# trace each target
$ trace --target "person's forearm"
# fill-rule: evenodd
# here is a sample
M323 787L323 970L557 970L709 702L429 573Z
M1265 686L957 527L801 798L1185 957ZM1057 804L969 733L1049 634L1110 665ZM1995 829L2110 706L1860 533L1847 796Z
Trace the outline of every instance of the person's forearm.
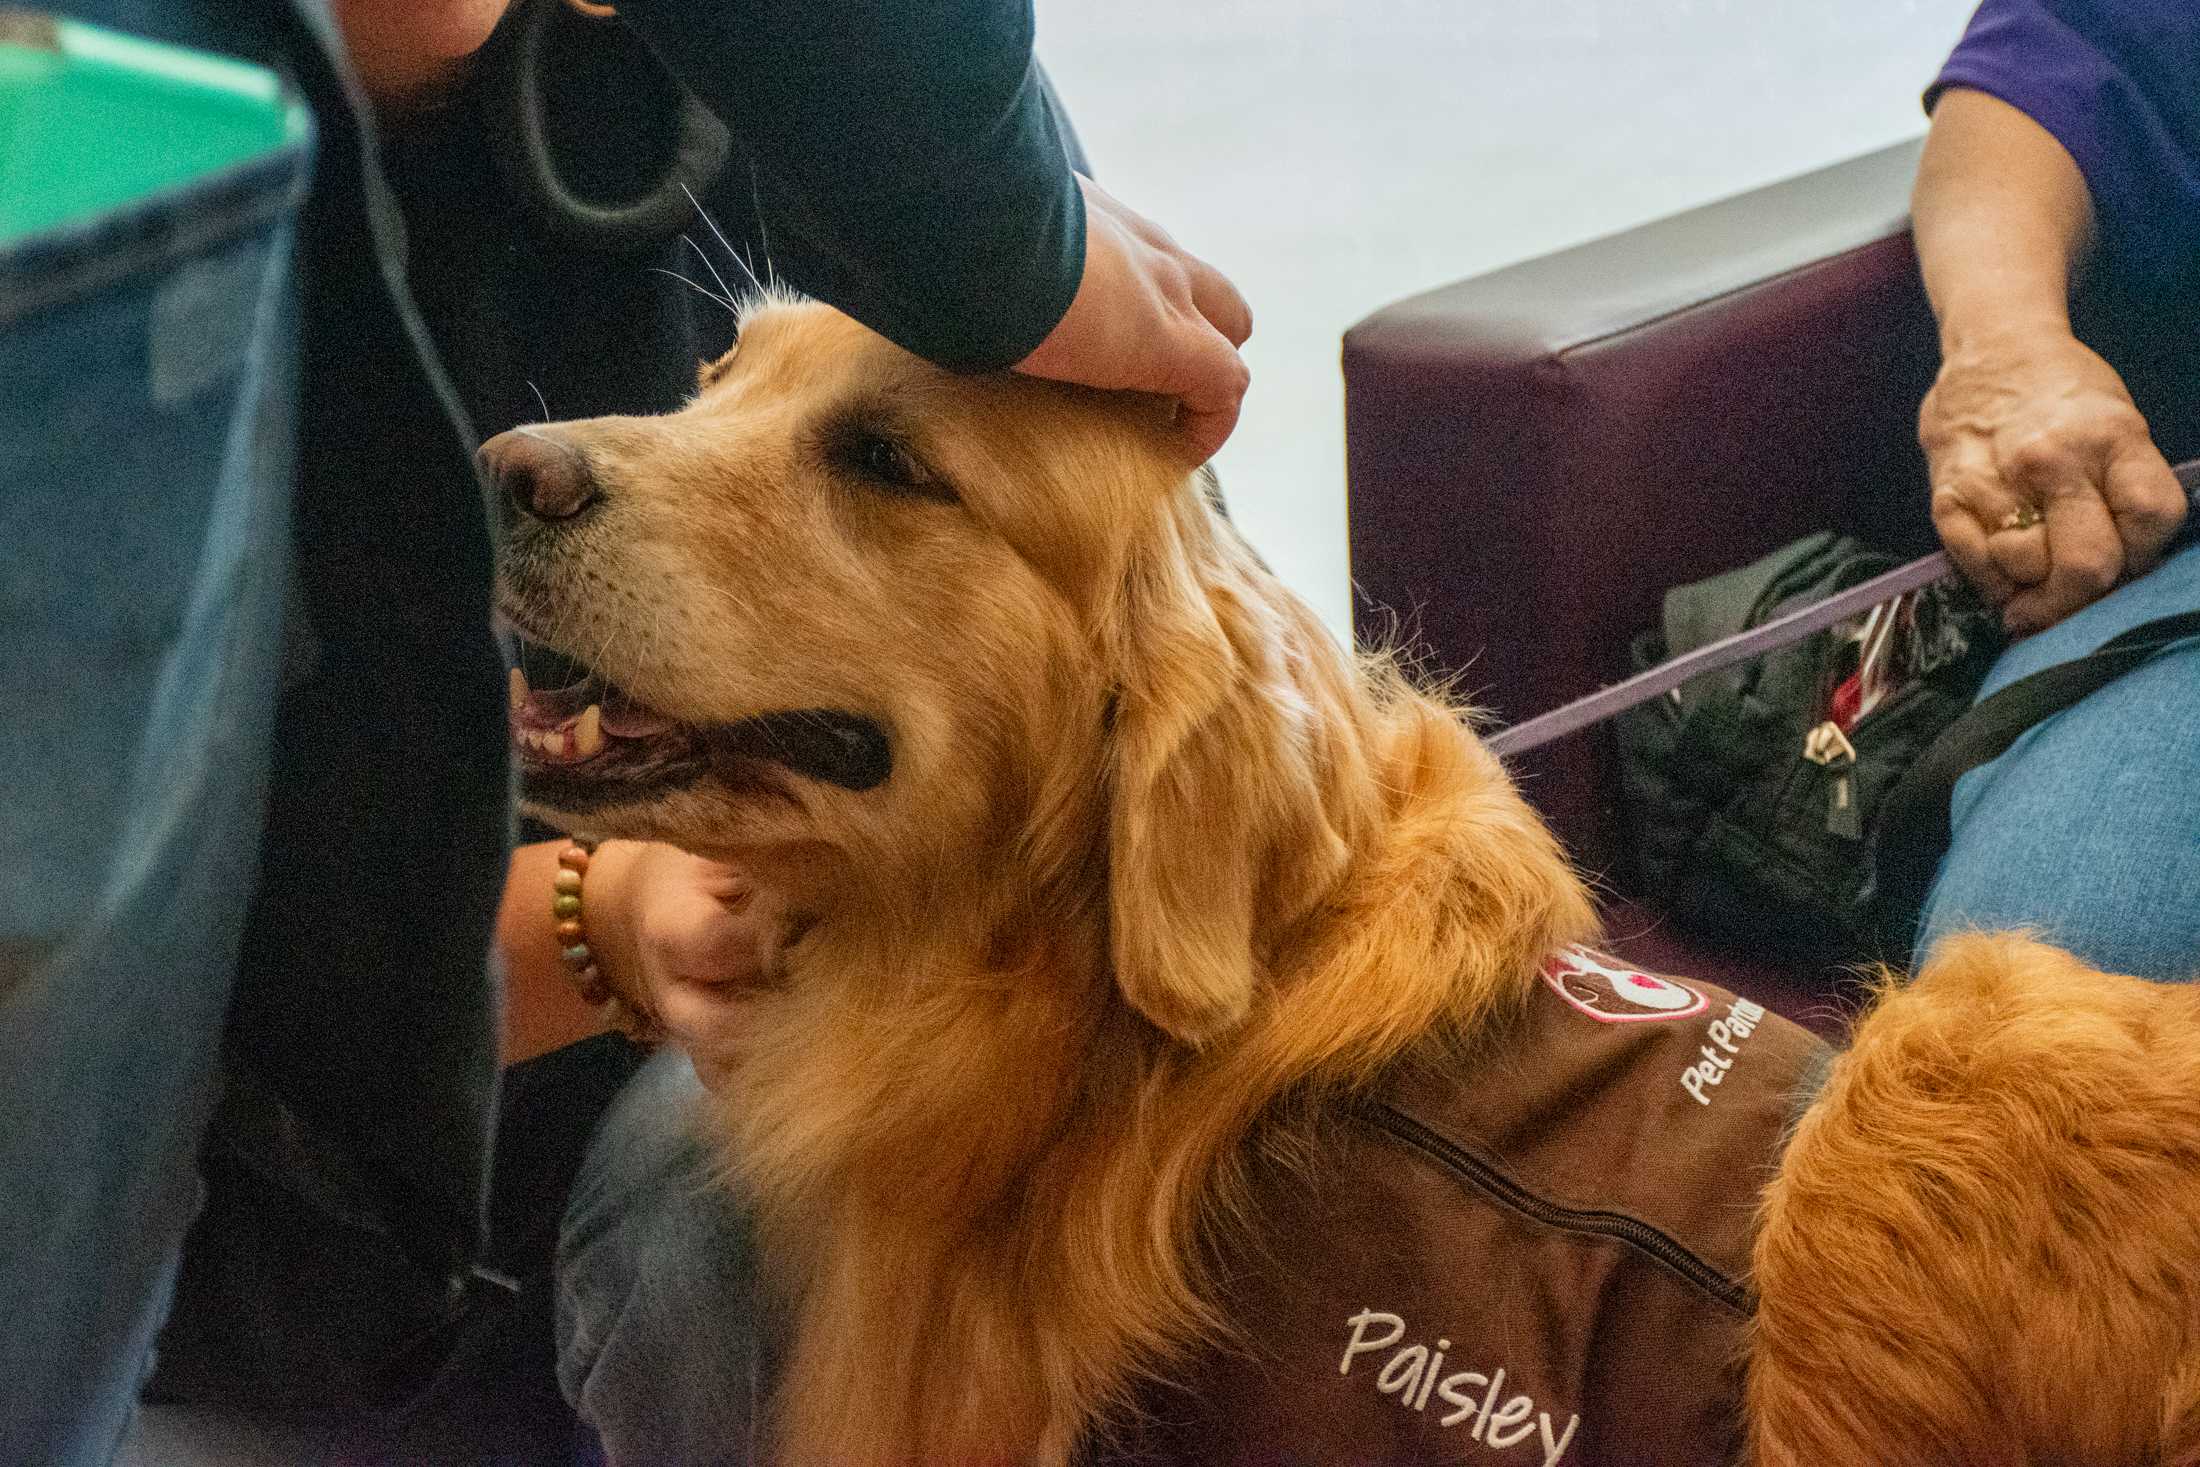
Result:
M605 1030L608 1021L602 1009L581 999L561 958L563 945L551 909L559 853L569 842L560 840L522 846L513 853L497 927L497 944L506 976L503 1039L504 1063L515 1063ZM586 930L591 946L608 948L615 958L632 946L624 927L626 895L623 889L624 864L631 853L608 842L600 871L593 863L584 887Z
M954 367L1005 367L1034 349L1069 308L1082 275L1085 213L1059 133L1033 67L1031 0L767 0L735 7L718 0L623 0L619 16L743 141L753 166L758 206L782 240L797 234L807 247L798 284L920 355Z
M1932 519L1957 566L2001 608L2008 631L2023 636L2053 624L2153 564L2184 513L2182 493L2124 384L2111 365L2074 337L2070 322L2069 291L2093 230L2093 194L2068 148L2024 112L1983 91L1954 89L1942 93L1914 195L1914 232L1923 273L1940 326L1943 364L1920 409L1919 434L1930 474Z
M1936 106L1913 197L1913 228L1925 284L1941 328L1944 351L1954 351L1976 337L2031 330L2068 331L2070 284L2091 238L2092 208L2084 176L2057 140L2021 111L1984 92L1960 88L1948 90Z

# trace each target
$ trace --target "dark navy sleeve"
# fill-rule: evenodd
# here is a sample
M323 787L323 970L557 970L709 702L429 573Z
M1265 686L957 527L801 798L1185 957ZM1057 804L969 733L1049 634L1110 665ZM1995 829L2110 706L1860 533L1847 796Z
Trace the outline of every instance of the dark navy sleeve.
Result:
M917 354L949 367L981 369L1011 365L1035 348L1066 311L1078 287L1084 263L1084 207L1032 51L1032 0L622 0L618 13L733 131L754 170L758 206L788 258L776 262L793 285L830 302Z
M2098 248L2109 261L2147 280L2188 273L2200 264L2200 6L2189 0L1984 0L1924 100L1928 111L1949 86L1986 91L2024 112L2054 136L2071 155L2087 182L2096 218Z

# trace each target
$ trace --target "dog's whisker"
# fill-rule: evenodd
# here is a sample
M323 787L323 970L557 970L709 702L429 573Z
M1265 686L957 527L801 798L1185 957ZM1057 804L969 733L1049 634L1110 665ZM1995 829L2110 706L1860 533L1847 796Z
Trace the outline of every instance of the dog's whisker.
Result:
M767 294L764 286L730 243L727 237L690 189L683 182L682 189L699 216L710 230L731 259L741 264L760 296Z
M731 588L714 585L700 585L690 589L713 596L738 609L745 610L749 608L750 602Z
M651 272L668 276L685 284L695 291L732 312L738 317L741 309L734 300L714 292L676 271L661 267L650 267Z
M541 421L545 423L552 421L553 416L547 404L546 398L537 384L531 379L525 382L537 399L542 414Z
M763 247L764 255L764 264L763 289L768 298L783 293L771 261L768 244ZM741 261L744 270L753 279L757 277L753 262L744 256Z
M690 234L683 233L681 239L698 257L719 287L723 299L730 304L736 300L735 294L707 255Z
M750 171L752 212L757 224L764 259L767 290L776 284L776 273L773 267L766 214L762 203L758 170L752 161ZM750 272L753 278L754 271L751 265Z
M741 253L728 251L733 260L749 280L759 300L770 296L769 288L757 275L753 267Z

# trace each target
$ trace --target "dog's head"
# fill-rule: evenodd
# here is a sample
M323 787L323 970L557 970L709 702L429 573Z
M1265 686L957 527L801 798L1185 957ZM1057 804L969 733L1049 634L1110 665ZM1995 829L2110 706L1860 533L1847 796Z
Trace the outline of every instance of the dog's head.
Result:
M1350 669L1303 607L1281 591L1204 500L1205 479L1177 458L1167 403L1003 375L957 375L929 365L823 305L774 301L746 314L736 348L702 370L699 393L682 412L522 427L483 448L508 510L501 606L527 644L511 713L530 807L568 828L669 841L792 882L795 907L940 921L961 913L1026 927L1106 907L1113 974L1132 1004L1173 1037L1203 1043L1247 1012L1264 935L1299 917L1335 877L1370 796L1329 704L1349 686Z

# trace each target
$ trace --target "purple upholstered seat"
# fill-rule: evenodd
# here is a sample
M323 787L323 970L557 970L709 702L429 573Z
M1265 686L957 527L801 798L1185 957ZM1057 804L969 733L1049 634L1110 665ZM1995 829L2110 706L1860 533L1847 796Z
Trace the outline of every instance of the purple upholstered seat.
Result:
M1738 565L1800 534L1831 527L1908 554L1932 548L1924 469L1915 437L1916 406L1938 367L1937 342L1906 225L1918 144L1909 143L1384 307L1344 338L1352 568L1362 640L1390 640L1400 628L1505 722L1529 716L1626 674L1629 637L1654 623L1665 588ZM1702 974L1824 1029L1839 1021L1828 1001L1838 975L1784 971L1734 944L1705 942L1625 899L1609 741L1588 733L1526 756L1516 766L1525 788L1589 870L1611 883L1614 944L1643 964ZM2148 322L2161 316L2101 291L2086 332L2125 372L2166 449L2189 452L2200 423L2191 359Z

